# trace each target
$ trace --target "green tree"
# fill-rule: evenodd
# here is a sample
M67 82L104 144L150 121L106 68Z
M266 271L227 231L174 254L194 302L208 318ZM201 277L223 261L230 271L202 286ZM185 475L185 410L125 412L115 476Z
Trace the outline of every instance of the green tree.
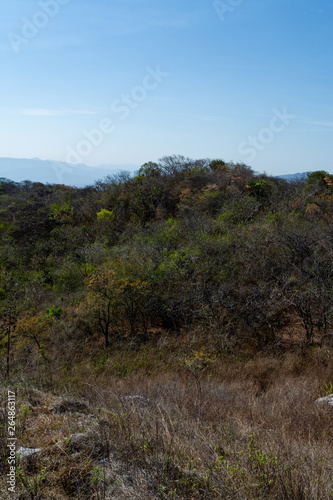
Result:
M119 296L118 294L119 304L123 312L125 317L129 322L131 336L137 333L139 318L141 319L141 323L143 327L143 334L146 335L148 326L147 323L147 317L145 305L146 299L150 292L148 288L148 283L139 279L131 279L127 277L118 281Z

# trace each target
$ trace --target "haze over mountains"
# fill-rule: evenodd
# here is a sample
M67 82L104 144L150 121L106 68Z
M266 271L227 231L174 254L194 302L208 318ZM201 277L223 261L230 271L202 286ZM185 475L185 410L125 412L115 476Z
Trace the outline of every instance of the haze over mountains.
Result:
M288 174L276 176L282 179L289 181L289 182L300 181L306 178L312 171L307 171L309 172L296 173L292 174Z
M19 158L0 158L0 178L6 178L18 182L29 180L34 182L38 182L54 184L62 184L82 187L93 184L96 180L105 178L108 175L112 175L124 170L133 172L139 168L137 165L103 165L96 167L90 167L84 164L79 164L75 165L51 160L42 160L38 158L29 159Z
M127 164L121 165L117 164L103 165L96 167L91 167L84 164L71 164L50 160L42 160L38 158L29 159L21 158L0 158L0 178L6 178L18 182L29 180L33 182L39 182L53 184L62 184L79 187L84 187L88 185L92 185L96 180L103 179L107 176L124 171L134 172L139 169L139 165ZM312 172L304 172L302 173L288 174L277 176L291 182L301 180Z

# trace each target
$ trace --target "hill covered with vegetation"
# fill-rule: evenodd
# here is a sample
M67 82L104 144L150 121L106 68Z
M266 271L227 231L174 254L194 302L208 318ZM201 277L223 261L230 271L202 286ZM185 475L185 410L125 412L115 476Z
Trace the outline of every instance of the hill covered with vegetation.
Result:
M309 403L329 391L333 378L332 352L333 204L333 175L317 170L296 183L255 173L249 166L216 160L192 160L177 155L144 164L134 177L125 172L83 188L27 182L17 183L1 178L0 193L0 267L1 379L9 386L15 386L27 411L21 419L23 445L28 420L33 427L32 388L51 394L71 394L84 399L93 414L98 406L105 424L102 442L112 442L114 457L131 470L136 482L140 473L145 477L129 498L328 498L332 495L330 449L333 436L328 412ZM19 479L32 498L126 498L125 478L115 480L100 473L104 466L87 466L76 460L76 477L62 482L54 471L58 465L41 459L40 467L48 471L38 485L42 493L38 497L27 477L38 477L38 466ZM126 408L123 397L140 397L149 402L143 409L137 405ZM114 496L105 496L106 486L117 491L118 480L124 484ZM109 451L102 447L101 458L109 460ZM2 448L2 466L5 470L5 447ZM67 472L73 465L66 455Z

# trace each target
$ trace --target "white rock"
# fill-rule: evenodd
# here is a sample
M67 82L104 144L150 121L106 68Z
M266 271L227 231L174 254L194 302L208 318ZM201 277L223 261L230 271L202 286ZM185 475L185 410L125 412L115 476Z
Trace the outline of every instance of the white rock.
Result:
M149 399L139 395L133 395L131 396L126 396L122 399L126 402L128 402L141 406L146 406L150 405L150 403Z
M320 403L320 404L324 403L327 404L331 406L333 406L333 394L331 394L325 397L322 397L316 400L316 403Z
M21 446L17 452L18 455L19 453L19 457L20 459L25 458L41 451L41 449L33 449L22 447Z

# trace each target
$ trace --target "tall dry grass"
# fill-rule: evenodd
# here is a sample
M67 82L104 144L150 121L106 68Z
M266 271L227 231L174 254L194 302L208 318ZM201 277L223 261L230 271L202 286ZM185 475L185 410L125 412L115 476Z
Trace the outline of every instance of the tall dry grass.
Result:
M235 356L217 360L208 368L193 375L185 366L176 366L166 359L167 369L163 372L155 350L145 350L140 364L140 353L128 354L128 365L134 364L136 369L114 373L114 364L124 362L117 353L94 372L93 367L80 365L81 376L74 370L72 383L58 390L64 377L60 370L53 378L59 398L75 397L86 404L87 410L95 415L86 446L71 449L70 445L53 445L73 433L84 432L79 426L89 418L75 411L42 419L38 414L45 401L34 401L30 387L22 385L18 388L20 404L30 404L33 410L27 416L20 441L24 446L40 447L40 437L47 427L48 444L34 463L22 464L20 484L27 498L74 499L238 499L325 500L333 497L333 408L315 403L329 380L333 380L332 352L323 349L287 353L276 356L263 354ZM38 486L38 496L28 487L43 469L46 475Z

